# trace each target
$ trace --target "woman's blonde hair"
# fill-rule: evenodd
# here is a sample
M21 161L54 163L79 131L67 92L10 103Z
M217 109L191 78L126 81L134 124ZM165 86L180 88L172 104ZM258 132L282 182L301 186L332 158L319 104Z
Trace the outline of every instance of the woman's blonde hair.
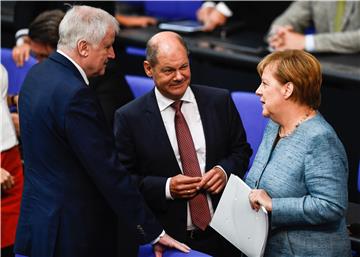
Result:
M275 71L274 77L282 84L289 82L293 83L294 87L294 90L291 96L292 100L301 104L305 104L311 107L315 110L319 108L321 101L321 92L322 77L321 66L318 60L311 54L301 50L287 50L281 51L274 52L266 56L257 66L257 71L261 77L264 70L267 65L274 65Z

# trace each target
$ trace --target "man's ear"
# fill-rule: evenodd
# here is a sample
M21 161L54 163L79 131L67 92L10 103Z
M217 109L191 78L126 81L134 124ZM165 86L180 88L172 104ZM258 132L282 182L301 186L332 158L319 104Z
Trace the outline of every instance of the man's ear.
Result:
M78 52L81 57L88 57L89 53L89 47L88 43L84 40L79 40L77 43L77 48Z
M287 99L292 95L294 88L294 84L292 82L288 82L284 85L283 90L283 94L285 99Z
M143 63L144 70L146 74L148 77L152 78L153 75L152 68L149 62L145 60Z

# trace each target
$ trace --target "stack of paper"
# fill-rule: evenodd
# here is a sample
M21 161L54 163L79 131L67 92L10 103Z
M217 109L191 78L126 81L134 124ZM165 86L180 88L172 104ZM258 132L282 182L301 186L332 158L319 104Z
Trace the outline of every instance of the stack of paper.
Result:
M268 229L268 218L267 211L263 207L257 212L251 208L248 197L251 190L240 178L234 175L231 175L210 224L215 230L240 250L249 257L259 257L263 256L266 244Z
M165 30L170 30L180 32L184 32L189 33L193 32L202 31L203 27L204 26L200 23L196 21L188 20L183 20L181 21L176 21L160 23L159 26L160 29Z

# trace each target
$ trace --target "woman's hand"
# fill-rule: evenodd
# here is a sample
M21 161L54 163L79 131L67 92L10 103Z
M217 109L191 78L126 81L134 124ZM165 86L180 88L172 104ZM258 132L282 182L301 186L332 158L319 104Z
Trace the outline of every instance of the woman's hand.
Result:
M272 200L265 190L261 189L254 189L250 191L249 198L250 204L252 208L253 209L257 211L259 210L261 206L264 206L265 209L270 212L272 211Z

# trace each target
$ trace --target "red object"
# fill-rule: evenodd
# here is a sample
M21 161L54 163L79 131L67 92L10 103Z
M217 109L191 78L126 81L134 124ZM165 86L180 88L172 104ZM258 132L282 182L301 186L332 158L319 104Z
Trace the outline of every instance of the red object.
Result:
M9 172L14 178L14 186L10 189L5 191L1 189L1 248L3 248L14 244L15 240L16 228L18 221L20 210L20 205L23 188L23 169L18 145L8 150L1 152L0 158L1 160L1 167Z
M180 156L184 175L195 177L202 177L201 172L199 164L197 157L195 148L191 134L185 119L180 109L181 109L182 101L177 101L172 104L172 106L175 110L175 128ZM191 217L194 225L203 230L205 230L209 223L210 223L211 217L207 199L205 193L200 193L196 195L196 196L189 200Z

